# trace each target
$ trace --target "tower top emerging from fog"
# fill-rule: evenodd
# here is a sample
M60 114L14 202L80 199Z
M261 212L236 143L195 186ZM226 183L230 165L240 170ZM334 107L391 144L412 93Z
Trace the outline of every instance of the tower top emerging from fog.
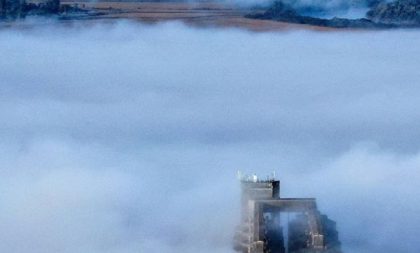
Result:
M323 252L340 253L338 235L335 230L335 223L319 212L314 198L280 198L280 181L276 179L274 174L266 179L259 179L256 174L245 175L238 171L238 178L241 183L241 225L239 225L235 238L235 250L245 253L281 253L298 251L302 250L310 253L315 252L319 253ZM289 234L284 234L280 219L281 213L292 213L299 214L297 219L288 224L288 228Z

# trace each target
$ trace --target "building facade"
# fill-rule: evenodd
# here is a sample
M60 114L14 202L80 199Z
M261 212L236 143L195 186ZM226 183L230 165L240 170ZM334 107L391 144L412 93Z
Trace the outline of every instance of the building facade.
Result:
M243 253L268 253L319 252L340 253L340 243L338 239L338 234L336 230L335 223L319 212L314 198L280 198L280 181L273 179L259 180L256 175L241 178L241 223L238 227L234 239L234 249Z

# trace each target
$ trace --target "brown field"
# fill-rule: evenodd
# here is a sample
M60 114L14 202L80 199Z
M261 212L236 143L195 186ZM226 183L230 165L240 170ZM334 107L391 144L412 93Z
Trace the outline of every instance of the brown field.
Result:
M210 2L191 3L175 2L138 2L108 1L90 2L67 0L69 1L62 1L62 4L76 5L80 8L90 10L94 10L101 15L91 16L88 20L108 20L125 19L151 23L170 21L180 21L193 26L218 27L223 27L242 28L257 31L268 31L298 29L323 30L328 29L312 26L286 23L273 21L249 19L244 17L245 14L250 12L250 10L236 7L232 5Z

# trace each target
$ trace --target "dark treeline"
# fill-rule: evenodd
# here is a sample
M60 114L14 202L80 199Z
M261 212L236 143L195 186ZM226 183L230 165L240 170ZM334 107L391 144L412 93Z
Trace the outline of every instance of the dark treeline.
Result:
M29 14L40 14L44 15L49 14L58 14L60 11L60 0L48 0L37 3L29 2L24 1L26 0L0 0L0 17L5 18L16 18L23 17Z

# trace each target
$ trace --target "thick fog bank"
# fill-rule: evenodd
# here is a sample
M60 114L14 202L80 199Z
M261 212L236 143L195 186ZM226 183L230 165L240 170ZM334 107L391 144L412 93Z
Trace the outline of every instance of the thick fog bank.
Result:
M152 26L120 23L86 28L54 27L0 31L0 201L0 252L17 253L89 253L176 252L231 252L232 233L237 220L239 187L234 175L237 169L265 175L275 170L282 181L282 194L286 196L317 197L320 209L337 222L345 252L370 253L418 252L417 230L420 225L419 211L420 149L419 73L420 32L415 31L315 33L311 32L251 33L239 30L194 29L175 24Z

